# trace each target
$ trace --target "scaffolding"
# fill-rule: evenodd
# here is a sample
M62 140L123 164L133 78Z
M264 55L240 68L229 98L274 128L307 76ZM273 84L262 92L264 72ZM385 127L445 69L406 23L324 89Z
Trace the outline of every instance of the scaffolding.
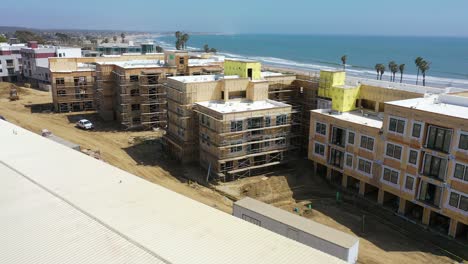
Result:
M58 81L52 84L53 89L51 90L55 92L56 111L61 113L65 112L76 111L80 111L95 110L95 97L94 84L85 80L76 79L74 82L62 82Z

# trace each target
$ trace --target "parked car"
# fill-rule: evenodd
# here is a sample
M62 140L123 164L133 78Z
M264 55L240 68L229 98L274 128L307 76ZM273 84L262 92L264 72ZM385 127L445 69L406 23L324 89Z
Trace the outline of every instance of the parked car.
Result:
M86 119L82 119L78 121L76 125L77 127L82 129L89 130L94 128L93 124L88 120Z

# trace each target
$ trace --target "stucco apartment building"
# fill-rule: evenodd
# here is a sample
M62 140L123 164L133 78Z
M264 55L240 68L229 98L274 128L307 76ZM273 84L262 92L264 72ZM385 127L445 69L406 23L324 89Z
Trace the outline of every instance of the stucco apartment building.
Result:
M22 61L20 51L26 44L18 44L0 43L0 81L11 82L16 82L22 80Z
M467 168L468 146L468 98L466 94L445 94L443 89L403 86L385 87L367 83L346 85L344 72L337 72L323 72L319 92L323 100L331 100L329 109L320 109L311 111L309 147L309 159L314 161L315 172L325 175L330 180L394 210L399 214L446 233L453 237L467 238L468 210L468 172Z

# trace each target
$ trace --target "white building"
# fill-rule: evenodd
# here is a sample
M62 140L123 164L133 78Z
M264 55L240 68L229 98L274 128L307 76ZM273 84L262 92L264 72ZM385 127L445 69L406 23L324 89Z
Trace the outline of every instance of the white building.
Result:
M295 263L344 263L339 259L200 203L69 148L4 121L0 120L0 199L1 203L0 218L0 258L3 263L151 263L244 264L268 263L272 264Z
M25 47L25 44L16 44L0 43L0 81L16 82L21 79L22 67L22 61L20 52L21 48Z

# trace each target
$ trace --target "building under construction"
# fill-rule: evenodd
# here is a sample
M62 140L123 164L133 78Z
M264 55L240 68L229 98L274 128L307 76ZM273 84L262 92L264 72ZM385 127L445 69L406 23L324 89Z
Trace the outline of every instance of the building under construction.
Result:
M97 90L96 101L97 109L103 119L108 120L116 120L127 129L136 128L141 128L166 127L167 119L167 92L164 84L169 76L194 75L199 75L203 72L213 73L217 73L222 71L222 58L200 59L190 59L187 51L168 51L164 53L164 60L136 60L116 62L109 62L97 63L96 78L97 82L96 84Z

